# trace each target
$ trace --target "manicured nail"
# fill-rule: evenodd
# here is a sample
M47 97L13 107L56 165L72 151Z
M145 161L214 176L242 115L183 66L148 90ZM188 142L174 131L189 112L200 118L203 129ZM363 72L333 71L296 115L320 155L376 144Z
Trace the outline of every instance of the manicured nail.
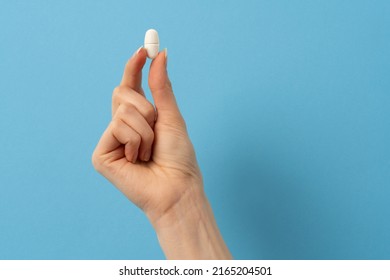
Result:
M144 154L143 159L143 161L148 161L150 158L150 151L146 151Z
M164 49L165 57L165 65L167 68L168 58L168 49L166 48Z
M133 55L133 57L137 55L141 50L143 47L144 46L142 46L137 49L137 50Z
M137 161L138 156L138 152L136 152L136 154L135 152L131 161L134 165Z

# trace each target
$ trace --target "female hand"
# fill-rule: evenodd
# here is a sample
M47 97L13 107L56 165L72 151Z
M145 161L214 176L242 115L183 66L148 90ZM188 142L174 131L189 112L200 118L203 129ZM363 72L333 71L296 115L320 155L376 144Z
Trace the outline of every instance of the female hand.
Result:
M204 194L201 174L196 159L192 144L188 136L184 120L177 105L167 73L167 55L166 50L160 53L151 63L148 82L156 108L146 99L141 85L142 79L142 69L146 60L146 49L140 48L126 64L122 80L119 86L113 91L112 108L112 120L103 134L92 156L93 165L99 172L109 180L134 203L144 211L156 230L161 245L168 258L231 258L216 225L211 209Z

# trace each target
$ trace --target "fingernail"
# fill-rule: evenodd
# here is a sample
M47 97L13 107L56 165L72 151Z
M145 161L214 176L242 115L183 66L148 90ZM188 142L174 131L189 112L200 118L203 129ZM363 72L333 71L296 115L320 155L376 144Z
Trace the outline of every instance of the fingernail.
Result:
M164 49L165 57L165 66L167 66L168 56L168 49L166 48Z
M133 57L137 55L141 50L143 47L142 45L141 47L139 47L133 55Z
M144 161L148 161L150 158L150 151L146 151L144 154L143 159Z
M131 163L132 162L134 165L136 163L138 155L138 152L134 153Z

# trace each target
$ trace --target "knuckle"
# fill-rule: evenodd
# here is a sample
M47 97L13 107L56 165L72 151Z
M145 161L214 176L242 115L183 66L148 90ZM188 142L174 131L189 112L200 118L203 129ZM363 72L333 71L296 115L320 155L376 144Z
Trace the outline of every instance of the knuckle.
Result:
M130 147L134 148L139 146L141 141L141 137L137 134L133 135L133 136L129 138L127 143Z
M120 101L123 97L124 93L126 93L130 90L126 87L120 85L115 87L112 93L112 98L113 100L117 100Z
M155 109L152 103L148 101L147 100L146 107L147 112L152 114L153 113L154 115Z
M119 95L119 94L121 91L122 87L120 86L116 86L114 89L112 95L113 93L113 96Z
M149 101L146 109L146 118L149 124L153 124L155 120L155 116L156 112L154 107Z
M126 102L127 103L121 103L118 108L116 112L116 118L121 118L123 119L127 117L125 116L131 115L134 111L135 110L134 106L130 103Z
M121 89L122 87L120 86L116 86L118 87L115 87L112 93L112 101L114 102L118 102L120 98L120 93L122 89Z
M154 131L153 133L152 129L148 129L145 134L146 141L152 143L154 140Z
M121 124L122 121L118 118L114 118L111 122L111 130L114 135L117 135L118 131L120 130Z
M135 105L129 102L124 102L126 103L120 104L122 105L121 108L121 112L125 115L133 115L137 110L135 106L133 106Z
M102 162L96 152L95 151L92 155L92 159L91 157L93 167L99 172L102 170Z

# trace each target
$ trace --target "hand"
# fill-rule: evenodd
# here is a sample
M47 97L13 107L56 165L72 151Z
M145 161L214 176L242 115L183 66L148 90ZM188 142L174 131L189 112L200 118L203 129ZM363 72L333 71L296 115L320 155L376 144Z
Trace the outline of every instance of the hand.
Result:
M166 51L161 52L151 63L148 82L156 108L146 99L141 85L142 77L142 69L146 60L146 49L140 48L126 64L121 84L113 91L112 112L112 120L103 134L93 154L92 160L95 168L110 181L134 203L145 212L157 232L160 242L168 258L218 258L217 254L213 255L209 252L197 252L198 248L194 248L194 240L207 232L200 233L198 228L200 222L214 231L217 239L220 235L213 218L211 209L204 194L201 174L196 159L192 144L188 136L185 123L177 105L166 70L167 62ZM209 242L211 237L201 236L205 241ZM182 239L177 237L182 229ZM185 252L180 251L180 247L185 247ZM172 243L173 235L178 238Z

